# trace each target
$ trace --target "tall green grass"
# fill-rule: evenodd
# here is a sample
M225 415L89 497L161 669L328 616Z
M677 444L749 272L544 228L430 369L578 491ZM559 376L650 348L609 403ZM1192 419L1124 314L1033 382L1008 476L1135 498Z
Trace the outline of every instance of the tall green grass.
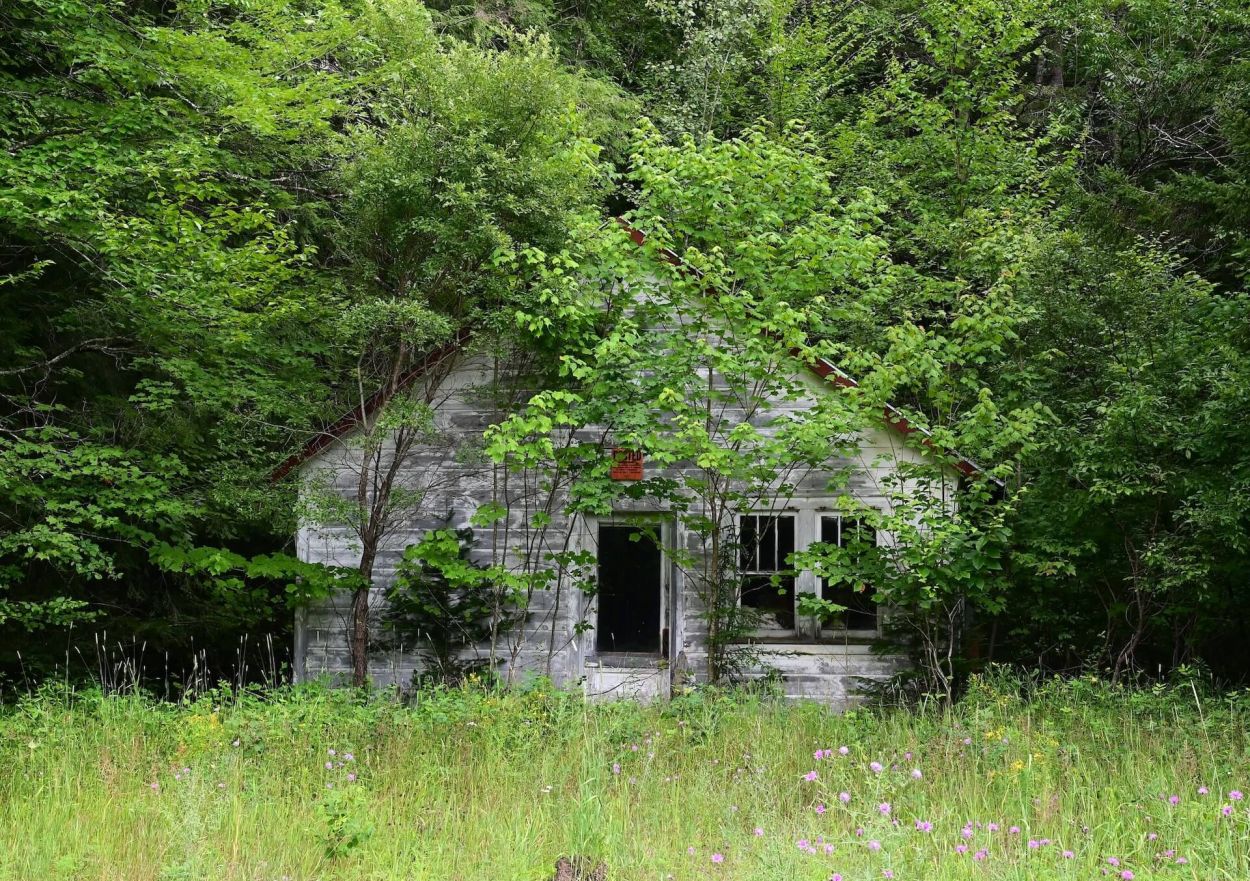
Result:
M1250 788L1250 703L1236 696L1202 698L1187 685L1135 693L1080 679L1024 688L1014 681L982 682L951 712L860 711L837 715L818 707L706 692L663 705L588 704L551 690L501 694L467 691L424 694L412 707L318 688L284 689L261 695L211 695L184 705L47 689L0 712L0 879L215 879L543 879L563 854L606 864L608 879L880 879L987 879L1110 878L1250 879L1250 802L1228 794Z

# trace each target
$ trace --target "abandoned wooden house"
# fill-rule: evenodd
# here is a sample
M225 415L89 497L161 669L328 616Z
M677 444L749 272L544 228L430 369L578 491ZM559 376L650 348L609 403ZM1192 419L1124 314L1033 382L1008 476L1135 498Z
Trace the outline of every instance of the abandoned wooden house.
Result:
M453 343L433 353L404 376L402 390L431 403L437 436L399 462L400 482L421 495L420 508L397 523L379 549L373 580L376 607L405 549L432 528L467 528L476 511L507 496L509 529L477 529L475 553L486 559L522 560L542 552L542 545L586 553L594 590L571 589L563 573L530 595L521 625L507 635L507 646L468 646L466 653L493 654L499 675L514 683L528 676L547 676L560 686L583 689L589 697L661 698L708 675L707 622L689 573L667 549L695 550L698 543L678 516L647 499L622 496L609 513L566 515L556 499L548 537L538 540L526 528L539 488L523 480L508 484L502 467L482 454L483 433L506 415L494 387L499 375L498 355L477 346L465 331ZM783 498L734 513L743 588L739 601L756 609L760 626L742 640L751 647L748 677L774 675L788 696L846 706L867 682L887 680L905 664L903 652L881 648L884 627L890 613L859 593L826 587L811 571L788 572L786 557L817 542L840 544L862 526L840 510L839 498L879 507L890 504L883 487L904 463L920 462L930 453L908 422L888 407L873 423L860 426L849 449L845 446L823 466L796 479ZM349 597L336 597L297 613L295 640L296 678L344 677L350 672ZM327 430L283 466L282 473L296 472L304 486L318 486L348 497L357 490L361 446L352 442L358 419L351 414ZM356 535L347 523L308 521L298 531L300 559L355 568L361 556ZM799 412L824 396L840 394L855 382L824 359L791 365L798 393L789 400L765 402L772 407ZM370 653L369 673L376 683L407 685L422 662L411 648ZM952 505L958 481L977 470L973 462L946 458L939 469L947 478L925 488ZM822 624L798 611L803 595L823 596L847 607L844 613ZM652 476L645 458L618 454L611 476L625 484ZM635 540L641 523L656 541ZM873 533L867 540L888 543L893 537ZM830 489L834 471L841 476L840 490Z

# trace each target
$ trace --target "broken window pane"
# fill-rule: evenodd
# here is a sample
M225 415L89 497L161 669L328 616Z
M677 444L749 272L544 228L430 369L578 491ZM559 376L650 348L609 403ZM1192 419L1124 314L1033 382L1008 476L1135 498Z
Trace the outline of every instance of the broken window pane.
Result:
M833 585L825 583L822 590L823 598L846 607L846 611L824 625L828 629L865 630L877 630L877 603L872 597L871 586L844 583ZM821 541L844 548L867 545L876 546L876 532L867 525L854 519L833 515L821 517L820 530ZM855 588L864 587L863 591Z
M794 596L794 576L788 570L786 560L795 550L795 522L793 516L748 514L740 516L739 525L740 557L743 577L742 605L759 610L764 619L764 628L792 631L795 623Z

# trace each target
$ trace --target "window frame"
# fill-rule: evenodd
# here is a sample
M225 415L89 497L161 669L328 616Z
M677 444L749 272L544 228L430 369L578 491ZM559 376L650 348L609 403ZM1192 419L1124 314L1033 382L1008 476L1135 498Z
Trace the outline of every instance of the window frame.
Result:
M785 558L779 558L780 530L776 530L776 536L773 541L773 561L778 569L747 569L742 566L742 550L743 522L747 517L755 519L755 536L760 535L759 522L765 518L778 523L782 517L793 521L792 534L792 554L800 549L799 527L800 518L796 512L788 509L775 511L744 511L736 515L736 535L739 548L739 560L738 575L744 582L749 578L771 577L784 570ZM752 631L752 636L769 637L792 636L798 633L800 618L798 614L799 577L800 573L796 571L790 578L793 582L791 593L791 615L793 627L760 627ZM746 591L740 588L737 597L738 608L748 604L743 602ZM755 563L759 564L758 554L759 544L758 540L756 544Z
M754 630L748 635L747 640L765 639L790 642L817 643L839 638L876 638L882 634L883 607L878 603L876 607L876 626L871 630L824 626L809 616L801 616L798 611L799 597L804 594L824 597L824 579L818 577L810 570L795 570L793 580L794 626L790 628L763 627ZM851 512L844 512L826 500L813 500L807 505L801 500L792 500L784 506L770 509L754 508L738 512L734 515L735 535L741 537L744 517L769 518L791 517L794 522L794 552L802 552L821 540L824 518L837 518L839 537L844 520L859 519ZM740 563L738 575L742 577L769 575L777 570L745 570ZM874 529L874 541L880 546L882 542L881 532ZM742 606L742 591L739 591L738 604Z
M882 614L881 605L868 597L874 608L875 624L871 629L844 627L827 627L818 625L818 632L846 636L879 636L882 629ZM823 528L826 520L832 519L837 521L837 532L836 545L842 547L843 526L847 522L862 523L862 518L850 516L840 511L816 511L816 541L823 541ZM816 578L818 597L825 598L826 583L824 578ZM874 545L879 545L880 537L876 530L871 530Z

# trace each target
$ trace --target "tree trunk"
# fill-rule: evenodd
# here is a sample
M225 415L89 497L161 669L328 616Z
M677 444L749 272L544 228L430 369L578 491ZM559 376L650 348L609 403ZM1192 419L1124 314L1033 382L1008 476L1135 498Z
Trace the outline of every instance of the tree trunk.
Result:
M367 585L356 589L353 596L350 624L350 648L352 672L352 686L361 687L366 685L368 677L367 666L369 589Z
M712 545L711 556L713 563L709 595L713 612L708 619L708 679L710 684L717 685L721 676L721 663L720 624L724 609L724 591L725 587L720 557L720 526L716 525L711 534Z
M369 597L376 550L369 542L363 549L358 570L361 578L361 585L354 591L349 622L349 642L352 671L352 686L357 687L365 687L368 682Z

